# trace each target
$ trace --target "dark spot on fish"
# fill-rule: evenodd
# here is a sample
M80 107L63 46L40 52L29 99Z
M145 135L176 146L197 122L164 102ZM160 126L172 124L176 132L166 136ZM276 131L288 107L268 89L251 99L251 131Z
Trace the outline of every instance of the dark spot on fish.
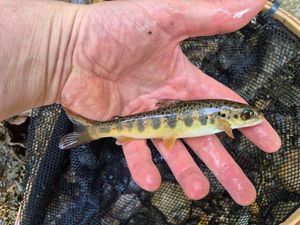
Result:
M117 121L115 124L116 129L119 131L121 131L123 129L122 125L120 121Z
M200 120L201 125L203 125L203 126L207 124L208 117L205 115L200 114L199 118Z
M236 114L234 114L234 118L237 119L238 119L238 115Z
M187 127L191 127L193 123L193 119L191 114L190 113L186 113L185 115L184 113L184 123Z
M132 121L128 121L126 124L127 128L129 131L132 130L133 126L133 122Z
M151 35L152 33L151 29L149 32L148 30L148 34Z
M221 117L225 118L227 116L225 115L227 114L223 113L222 112Z
M142 132L142 130L143 132L145 127L144 126L144 121L142 119L138 119L140 120L137 120L137 123L138 131Z
M103 133L107 132L110 132L111 131L111 127L110 124L104 123L106 124L102 124L99 126L100 132L105 132Z
M175 114L172 114L168 115L167 119L167 123L170 128L175 128L177 123L176 119L176 115Z
M161 122L160 118L155 117L151 119L151 124L153 128L154 129L158 129L160 126Z

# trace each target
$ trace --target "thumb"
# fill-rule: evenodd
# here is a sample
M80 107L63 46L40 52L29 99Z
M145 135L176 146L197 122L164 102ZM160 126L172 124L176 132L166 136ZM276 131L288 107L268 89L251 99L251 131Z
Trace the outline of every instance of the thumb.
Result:
M178 6L181 12L179 17L182 29L181 34L184 37L202 36L219 34L223 33L232 32L237 30L244 26L261 10L266 2L266 0L197 0L182 0L178 2Z

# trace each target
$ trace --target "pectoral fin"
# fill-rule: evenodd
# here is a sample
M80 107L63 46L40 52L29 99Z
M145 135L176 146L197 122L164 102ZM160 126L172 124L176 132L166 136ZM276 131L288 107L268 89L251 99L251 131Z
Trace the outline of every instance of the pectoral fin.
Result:
M218 127L220 130L224 130L224 131L227 135L233 139L234 139L234 136L232 131L231 124L225 120L223 119L218 119Z
M168 149L172 149L172 147L173 147L176 140L176 138L174 137L169 137L167 138L163 138L164 144L164 146Z
M122 145L123 144L131 141L135 139L128 137L118 137L116 141L117 146L118 145Z

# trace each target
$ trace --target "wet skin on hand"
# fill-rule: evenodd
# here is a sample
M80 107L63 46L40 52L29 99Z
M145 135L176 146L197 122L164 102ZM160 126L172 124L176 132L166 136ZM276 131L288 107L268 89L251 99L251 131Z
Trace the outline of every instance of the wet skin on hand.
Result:
M183 100L198 99L225 99L241 102L245 102L241 97L231 90L205 74L188 61L180 49L179 42L188 37L212 35L234 31L247 24L254 15L258 13L265 3L264 0L257 1L247 0L220 1L216 0L208 1L193 0L189 1L154 0L142 1L134 1L106 2L91 7L83 20L74 51L74 68L63 88L59 101L67 108L74 112L91 119L101 121L110 119L114 116L128 115L153 109L158 99L179 99ZM238 165L233 160L215 135L185 139L187 143L215 175L220 182L236 202L241 205L250 205L255 199L256 193L254 187ZM209 191L209 182L197 166L182 143L178 139L171 151L166 149L159 139L153 142L168 164L178 182L187 196L192 199L202 199ZM158 189L161 183L161 178L158 170L152 160L150 152L145 140L136 140L123 145L124 154L133 178L139 186L149 191L154 191ZM266 120L254 127L240 129L245 136L262 150L269 153L278 150L281 144L278 135Z

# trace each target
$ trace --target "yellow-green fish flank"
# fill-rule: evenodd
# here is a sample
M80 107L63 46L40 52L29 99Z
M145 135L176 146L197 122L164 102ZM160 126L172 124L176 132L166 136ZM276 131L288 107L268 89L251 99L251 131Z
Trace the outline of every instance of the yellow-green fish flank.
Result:
M80 144L101 138L108 137L113 137L117 139L119 144L135 139L161 138L164 139L166 147L171 148L177 138L186 138L213 134L224 131L230 136L233 137L231 129L253 126L263 121L263 114L256 108L245 104L224 100L203 100L185 101L165 100L160 102L158 109L151 111L123 117L119 117L109 121L102 122L98 122L77 118L73 116L69 116L74 124L74 132L63 137L60 143L60 148L65 149L74 147Z

